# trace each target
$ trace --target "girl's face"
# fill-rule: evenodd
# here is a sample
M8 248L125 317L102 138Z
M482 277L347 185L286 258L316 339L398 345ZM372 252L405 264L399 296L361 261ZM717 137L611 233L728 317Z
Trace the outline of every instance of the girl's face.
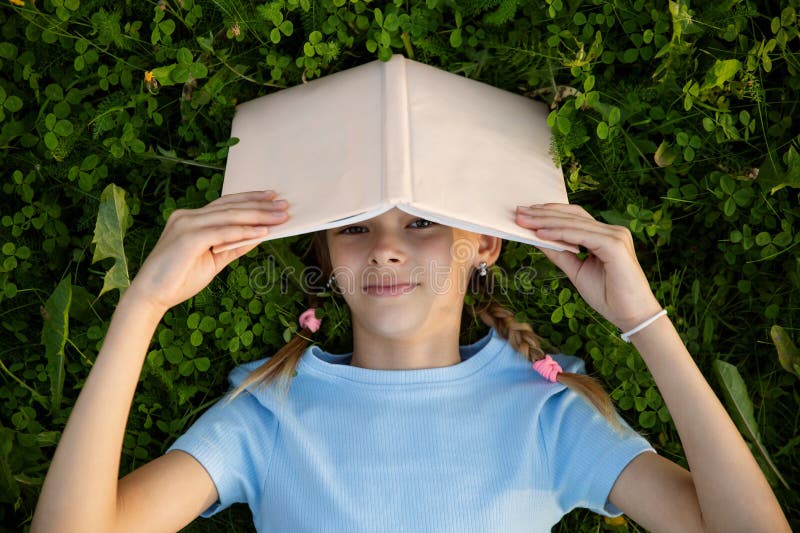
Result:
M502 240L435 223L393 208L382 215L356 224L326 230L329 253L337 286L352 311L354 327L364 326L376 333L399 337L422 334L426 329L435 334L443 327L453 327L458 331L465 292L472 272L482 260L492 266L499 254ZM386 294L391 286L396 286L394 295Z

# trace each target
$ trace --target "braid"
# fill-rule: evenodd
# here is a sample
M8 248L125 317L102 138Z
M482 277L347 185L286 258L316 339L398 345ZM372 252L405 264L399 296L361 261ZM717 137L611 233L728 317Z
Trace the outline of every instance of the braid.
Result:
M478 311L479 318L487 325L494 328L503 338L507 339L514 349L526 357L532 362L544 357L545 354L541 347L543 339L533 331L532 327L527 323L516 321L512 312L492 299L488 305Z
M514 317L514 313L494 299L493 295L487 287L492 283L479 284L485 288L480 291L484 297L483 303L476 308L465 304L465 307L473 317L477 316L484 324L495 329L501 337L505 338L514 349L532 363L546 356L542 348L543 339L534 332L530 324L517 321ZM558 381L584 397L618 430L623 430L612 401L598 380L588 375L569 372L560 372L557 377Z
M254 384L259 387L266 387L273 381L278 381L284 398L286 397L292 378L296 371L296 367L309 344L309 337L313 333L306 327L296 333L290 341L257 368L250 372L247 376L226 399L226 403L230 402L249 386Z

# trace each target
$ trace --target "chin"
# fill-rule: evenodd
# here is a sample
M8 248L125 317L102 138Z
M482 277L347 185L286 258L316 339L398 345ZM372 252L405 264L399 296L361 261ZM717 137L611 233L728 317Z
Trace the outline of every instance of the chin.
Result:
M362 325L375 334L387 337L400 339L410 337L415 335L425 328L425 321L429 318L429 314L423 314L411 313L407 308L403 309L396 308L391 310L389 307L379 310L371 309L365 313L366 319L359 321Z

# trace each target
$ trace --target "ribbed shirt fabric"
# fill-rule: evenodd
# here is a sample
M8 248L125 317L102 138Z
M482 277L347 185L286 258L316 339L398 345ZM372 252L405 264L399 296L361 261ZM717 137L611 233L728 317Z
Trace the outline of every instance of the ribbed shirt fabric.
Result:
M606 499L621 470L639 453L656 450L621 418L626 431L619 433L581 396L561 384L547 381L531 368L531 363L492 329L476 343L459 347L461 362L452 366L410 370L379 370L348 366L353 353L331 354L312 344L303 354L284 403L274 388L250 388L226 406L221 400L208 409L168 450L183 450L197 459L207 471L218 489L219 500L200 515L207 518L237 502L248 503L258 532L546 532L574 507L584 507L609 517L622 513ZM565 371L585 373L584 362L576 356L553 354ZM229 374L230 385L237 386L263 359L238 366Z

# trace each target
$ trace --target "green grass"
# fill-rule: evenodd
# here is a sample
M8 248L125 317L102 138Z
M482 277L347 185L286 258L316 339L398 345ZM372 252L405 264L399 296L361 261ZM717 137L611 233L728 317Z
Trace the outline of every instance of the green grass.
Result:
M745 387L731 397L735 405L754 408L747 440L760 439L754 451L795 530L800 527L800 456L798 377L790 364L781 365L769 331L780 325L788 339L798 342L800 136L796 136L800 82L798 1L670 2L617 0L525 2L510 0L381 2L313 0L253 4L226 1L130 2L111 4L97 0L26 0L23 7L7 1L0 9L0 159L3 192L0 209L0 520L14 531L27 529L57 439L98 351L119 295L117 289L101 294L104 274L122 257L133 277L174 209L200 207L220 194L235 104L395 53L554 104L549 121L554 133L553 155L563 168L572 203L580 204L601 221L631 228L641 264L693 357L721 398L730 390L713 372L719 361L733 364ZM307 264L307 238L300 236L260 247L217 277L205 291L167 313L158 330L133 403L123 455L121 475L160 455L224 390L231 367L278 350L296 330L303 299L297 280L288 280L288 294L257 295L247 289L247 270L272 258L281 267ZM584 357L589 371L601 378L623 414L668 459L686 465L678 436L652 379L632 347L619 341L615 328L584 303L564 275L530 246L507 242L499 263L508 274L533 265L538 272L527 291L511 296L515 312L561 351ZM95 229L106 189L115 183L129 211L125 233L101 235L119 244L116 257L93 262ZM347 311L333 301L324 301L326 350L347 350L351 341ZM197 519L185 531L243 531L253 527L247 506L236 506L209 520ZM554 529L583 532L616 529L588 510L575 510ZM68 322L67 335L43 336L45 311ZM187 321L208 324L211 317L215 330L196 346ZM782 349L785 361L800 360L788 342ZM766 465L759 448L769 454L776 471ZM464 343L478 331L472 325L464 331ZM308 143L330 132L309 132ZM63 369L63 388L53 379Z

